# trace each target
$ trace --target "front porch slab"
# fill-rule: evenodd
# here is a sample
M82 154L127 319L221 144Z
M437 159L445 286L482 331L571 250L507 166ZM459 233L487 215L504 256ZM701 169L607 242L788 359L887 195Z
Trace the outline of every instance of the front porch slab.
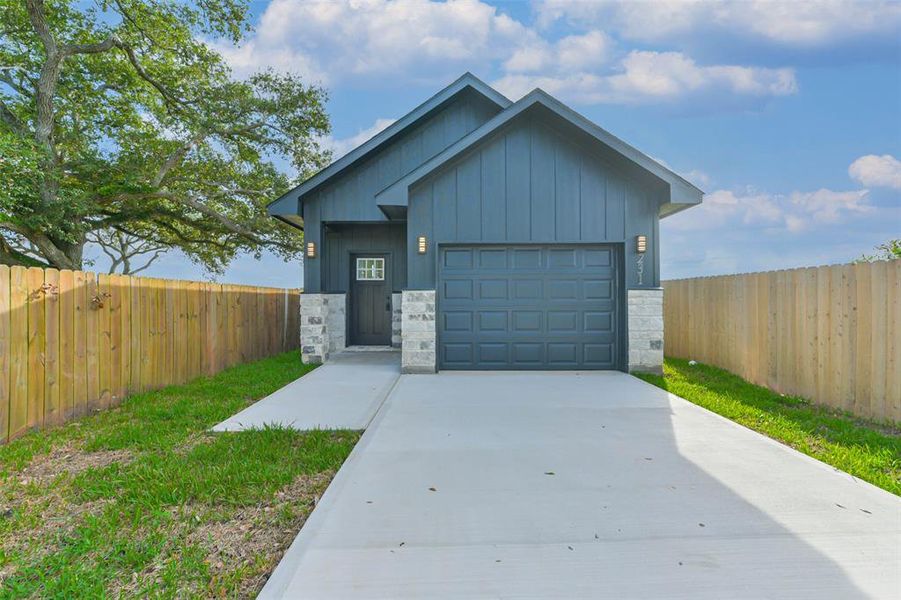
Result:
M363 352L349 351L332 355L330 361L212 428L214 432L237 431L259 428L269 425L281 425L299 430L324 429L342 429L361 430L366 428L400 375L400 353L396 351Z

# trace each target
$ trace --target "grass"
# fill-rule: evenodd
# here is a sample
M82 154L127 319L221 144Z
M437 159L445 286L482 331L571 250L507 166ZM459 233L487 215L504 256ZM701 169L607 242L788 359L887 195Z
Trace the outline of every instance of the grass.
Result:
M724 370L703 364L689 365L686 360L668 358L665 362L663 376L640 374L641 378L676 395L790 446L804 453L897 495L901 495L901 429L893 425L870 422L794 397L786 397L770 390L750 383Z
M207 428L309 371L293 352L227 370L213 377L127 398L120 406L48 431L33 433L0 448L0 598L209 597L254 597L358 438L358 432L298 432L281 428L225 434L207 434Z

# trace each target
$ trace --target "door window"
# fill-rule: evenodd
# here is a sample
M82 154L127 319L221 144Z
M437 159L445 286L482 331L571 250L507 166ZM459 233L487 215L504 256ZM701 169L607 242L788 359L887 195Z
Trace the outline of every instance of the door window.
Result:
M385 279L385 258L356 258L356 281L381 281Z

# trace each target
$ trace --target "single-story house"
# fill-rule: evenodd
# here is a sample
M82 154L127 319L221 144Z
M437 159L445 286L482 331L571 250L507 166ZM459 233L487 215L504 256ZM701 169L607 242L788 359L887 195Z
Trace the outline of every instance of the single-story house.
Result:
M305 231L304 288L301 303L301 342L304 361L321 362L348 345L393 345L402 348L402 370L410 374L455 369L570 369L661 370L663 355L662 291L659 278L659 219L702 202L702 190L537 88L514 103L471 74L466 74L390 126L270 204L270 214Z

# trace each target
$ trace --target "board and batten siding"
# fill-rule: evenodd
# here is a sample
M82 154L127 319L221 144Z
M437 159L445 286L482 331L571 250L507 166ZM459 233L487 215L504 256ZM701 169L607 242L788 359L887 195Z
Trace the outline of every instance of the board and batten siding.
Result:
M304 199L302 216L305 222L305 239L320 245L322 241L322 224L330 222L388 222L387 218L379 208L375 199L376 194L487 121L500 111L499 107L475 91L460 94L421 122L400 133L396 139L382 146ZM309 292L320 292L324 283L321 261L316 260L306 261L304 268L305 290Z
M408 213L408 284L411 289L433 289L436 282L434 253L419 255L416 251L416 236L426 235L433 244L461 243L625 243L626 285L630 288L659 286L658 213L661 197L652 188L611 164L585 146L568 141L562 134L566 129L553 128L537 118L523 117L461 157L415 185L411 191ZM634 235L647 235L648 247L640 285L636 262Z
M392 292L401 292L406 286L407 265L406 246L406 233L403 223L387 223L383 224L369 224L339 225L328 227L325 234L325 243L323 255L323 289L328 293L348 293L350 284L350 273L354 272L350 265L351 254L368 252L389 254Z

